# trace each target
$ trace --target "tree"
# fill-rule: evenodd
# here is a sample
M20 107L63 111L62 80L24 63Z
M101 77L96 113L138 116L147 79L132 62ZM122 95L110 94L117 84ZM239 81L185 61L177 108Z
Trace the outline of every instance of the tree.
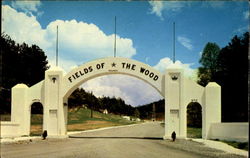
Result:
M3 33L1 34L0 43L1 47L0 48L0 73L1 71L0 78L0 102L1 106L0 111L1 113L10 112L10 102L11 88L19 83L23 83L31 86L35 84L44 79L44 75L45 71L49 68L48 64L47 57L42 49L35 45L32 45L31 47L24 43L20 45L13 40L7 34Z
M228 44L218 52L219 48L215 43L209 43L205 46L200 62L203 66L199 68L198 76L199 78L198 83L204 86L209 82L214 81L218 83L221 87L222 93L222 121L225 122L248 121L248 65L249 33L247 32L240 37L234 36Z
M140 114L140 118L143 119L152 119L153 110L152 109L154 103L155 105L155 112L157 117L155 118L159 120L161 119L164 120L165 104L165 100L164 99L151 103L145 105L141 105L135 108L139 110Z
M138 109L136 108L134 112L134 117L139 118L140 118L140 113Z
M31 86L44 79L44 72L49 68L48 64L47 57L42 49L35 45L32 45L30 48L26 43L20 44L22 45L18 44L14 41L6 34L2 33L1 36L1 57L2 61L1 66L2 70L1 87L7 88L9 89L13 87L15 85L19 83L23 83L29 85L27 86Z
M47 57L43 51L42 49L35 45L32 45L30 48L27 44L23 43L23 44L19 46L19 67L18 76L19 81L20 81L30 86L31 86L44 79L44 72L49 68L47 64L48 64Z
M198 79L199 77L198 83L202 85L202 86L206 86L208 82L214 81L214 77L216 72L218 71L218 57L220 50L219 46L215 43L212 43L208 42L204 48L203 51L202 56L199 62L202 64L202 67L199 67L198 70Z
M226 47L222 48L218 57L218 61L219 71L216 73L215 78L216 82L220 84L222 88L222 120L231 122L232 121L248 121L248 65L249 59L248 61L249 38L249 33L247 32L239 37L235 35Z

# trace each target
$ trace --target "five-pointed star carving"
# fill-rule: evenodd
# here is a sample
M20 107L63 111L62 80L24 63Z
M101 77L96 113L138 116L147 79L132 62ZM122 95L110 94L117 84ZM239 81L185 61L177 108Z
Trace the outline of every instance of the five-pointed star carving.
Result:
M116 67L116 63L113 62L112 65L112 67Z

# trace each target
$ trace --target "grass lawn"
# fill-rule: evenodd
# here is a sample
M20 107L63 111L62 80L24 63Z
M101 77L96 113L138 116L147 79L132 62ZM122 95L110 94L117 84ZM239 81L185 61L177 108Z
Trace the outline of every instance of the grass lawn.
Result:
M202 138L202 129L201 128L187 127L187 137L190 138Z
M43 132L42 128L43 120L43 114L32 114L31 117L31 123L30 136L41 136L42 132Z
M71 110L68 114L68 131L86 130L112 126L125 125L137 123L135 122L126 120L121 117L122 116L111 114L105 114L95 111L93 111L93 118L89 117L91 116L91 110L89 109L84 109L82 108L78 110Z
M241 142L229 141L221 140L217 140L215 141L220 141L225 143L236 148L248 151L248 150L249 146L248 148L249 143L247 142Z
M95 111L93 111L93 118L89 117L91 116L91 110L89 109L79 108L81 109L73 109L69 110L68 115L68 121L67 130L70 131L81 131L106 127L125 125L137 123L138 122L123 119L120 115L109 114L105 114ZM43 131L42 132L43 115L41 114L32 114L31 117L31 131L30 135L33 136L39 136L41 135Z

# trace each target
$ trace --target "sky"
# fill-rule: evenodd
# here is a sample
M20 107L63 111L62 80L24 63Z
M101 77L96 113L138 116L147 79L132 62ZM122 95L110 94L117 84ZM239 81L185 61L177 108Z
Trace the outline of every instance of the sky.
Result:
M184 69L184 73L186 77L196 80L197 76L197 69L200 65L199 62L203 49L208 42L215 42L222 48L226 46L235 35L241 35L249 29L249 1L116 1L48 1L13 1L7 0L2 2L2 31L9 35L14 40L19 43L35 44L42 48L47 56L50 65L55 67L56 41L56 28L58 25L59 43L59 67L63 68L66 73L75 67L96 59L113 56L115 24L114 20L116 15L117 49L117 56L122 57L130 58L147 64L162 72L173 63L173 24L175 21L175 41L176 63ZM103 96L118 97L122 98L128 104L135 106L146 104L163 98L156 90L146 83L136 78L123 75L105 75L85 82L81 87L99 97Z

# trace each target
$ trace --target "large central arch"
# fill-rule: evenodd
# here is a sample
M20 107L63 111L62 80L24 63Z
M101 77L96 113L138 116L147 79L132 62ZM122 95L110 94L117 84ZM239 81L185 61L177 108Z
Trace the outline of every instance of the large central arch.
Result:
M82 65L72 70L66 75L63 78L63 90L62 94L64 97L68 97L75 89L88 80L104 75L115 74L123 74L135 77L144 81L149 84L153 87L163 96L164 96L164 89L162 85L163 84L164 84L163 76L160 72L148 65L131 59L125 58L121 58L115 57L117 58L105 58L89 62Z
M165 133L164 138L170 138L172 132L175 131L178 137L186 138L186 105L191 101L199 102L202 106L202 126L202 137L207 138L211 122L212 123L216 123L221 122L220 88L216 83L209 83L205 88L198 85L194 82L184 77L182 69L178 68L174 65L170 68L166 69L165 73L161 73L152 67L141 62L126 58L110 57L92 61L75 68L65 75L60 67L51 68L45 72L45 79L42 81L31 87L21 84L12 88L12 113L11 120L16 126L19 135L27 135L29 132L29 120L30 114L29 107L33 101L40 101L44 106L44 111L43 130L47 130L50 136L63 136L67 135L67 114L68 110L67 101L68 97L75 89L88 80L104 75L115 74L123 74L133 76L146 82L156 89L165 99ZM213 117L208 117L209 115L213 115Z

